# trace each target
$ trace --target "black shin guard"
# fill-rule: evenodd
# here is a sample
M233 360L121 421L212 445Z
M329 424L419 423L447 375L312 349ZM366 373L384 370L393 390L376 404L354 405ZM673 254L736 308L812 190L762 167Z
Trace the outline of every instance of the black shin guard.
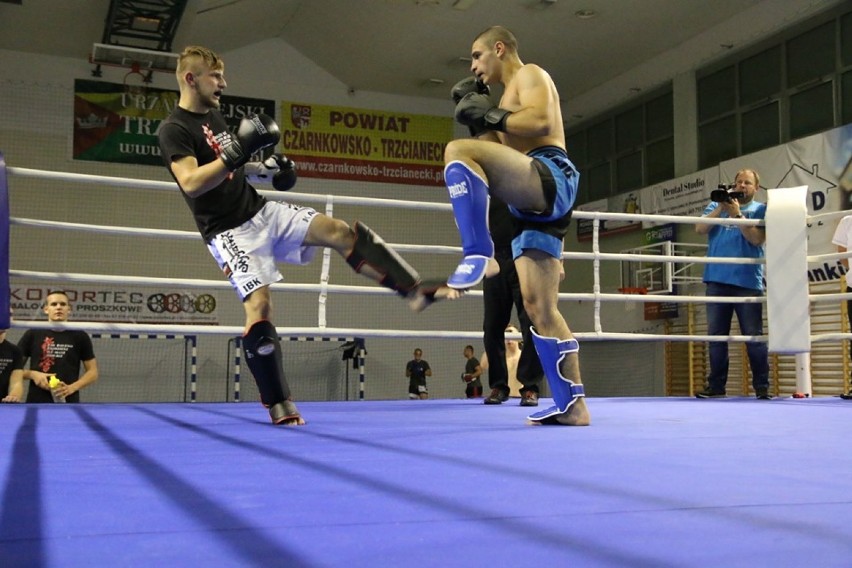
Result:
M364 266L368 266L380 276L379 283L383 286L393 290L402 296L407 296L416 288L420 281L420 275L397 253L388 247L382 239L368 227L358 221L354 224L355 238L355 244L352 252L345 260L356 272L361 273Z
M254 377L262 402L265 406L270 407L285 400L290 397L290 390L283 372L282 353L276 330L272 323L266 320L255 322L243 338L243 346L246 362Z

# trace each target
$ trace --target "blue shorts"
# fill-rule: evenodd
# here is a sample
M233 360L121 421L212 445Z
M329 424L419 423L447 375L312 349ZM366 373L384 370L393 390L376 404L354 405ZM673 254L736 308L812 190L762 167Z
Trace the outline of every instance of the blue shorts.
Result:
M556 258L561 258L563 247L563 240L568 231L572 209L576 199L579 177L579 173L563 149L552 146L546 146L533 150L527 154L533 158L533 163L539 172L547 204L546 210L542 212L521 211L509 205L510 212L516 219L516 234L512 242L513 258L519 258L525 249L535 249L540 250Z

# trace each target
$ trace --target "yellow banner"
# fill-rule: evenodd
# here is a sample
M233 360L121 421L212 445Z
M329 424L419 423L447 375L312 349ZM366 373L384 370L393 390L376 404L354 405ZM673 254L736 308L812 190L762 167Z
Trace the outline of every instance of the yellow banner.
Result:
M296 162L299 176L387 183L442 186L443 182L443 154L445 146L453 137L453 118L290 102L282 102L281 146L284 152Z

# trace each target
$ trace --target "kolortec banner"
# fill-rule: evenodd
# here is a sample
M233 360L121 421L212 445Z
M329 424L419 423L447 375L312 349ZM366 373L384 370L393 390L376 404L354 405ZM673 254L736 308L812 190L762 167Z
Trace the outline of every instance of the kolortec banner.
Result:
M163 166L157 136L159 126L177 105L179 98L179 91L150 88L145 93L133 94L127 92L124 84L75 79L73 155L72 159ZM236 128L242 118L252 113L263 113L275 118L275 102L271 100L228 96L222 96L220 110L231 129Z
M453 137L453 121L451 117L421 115L290 102L283 102L280 125L282 136L281 145L284 153L296 162L299 177L307 177L370 182L436 186L443 186L443 154L445 146Z
M14 318L22 321L47 320L42 308L49 293L54 290L64 290L68 295L72 308L70 321L108 322L115 323L181 324L195 324L218 325L218 297L215 291L164 289L153 287L130 287L102 285L74 285L64 286L59 283L50 286L33 282L16 282L10 289L10 302Z

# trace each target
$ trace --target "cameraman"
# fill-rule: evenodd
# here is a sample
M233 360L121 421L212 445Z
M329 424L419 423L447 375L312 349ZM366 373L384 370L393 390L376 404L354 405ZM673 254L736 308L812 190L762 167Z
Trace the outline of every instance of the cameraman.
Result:
M761 297L764 292L764 264L706 264L703 277L707 296L730 297ZM765 227L734 225L696 224L696 232L708 235L708 257L731 257L764 258ZM703 218L764 219L766 205L753 200L759 187L759 174L753 169L743 169L736 174L734 187L729 190L727 195L714 193L715 200L705 208ZM708 335L730 335L732 316L736 313L742 335L763 335L762 303L707 303ZM710 372L705 390L696 394L698 398L725 398L729 362L727 342L709 342ZM768 349L765 342L750 342L746 344L756 398L762 400L770 400L769 383Z

